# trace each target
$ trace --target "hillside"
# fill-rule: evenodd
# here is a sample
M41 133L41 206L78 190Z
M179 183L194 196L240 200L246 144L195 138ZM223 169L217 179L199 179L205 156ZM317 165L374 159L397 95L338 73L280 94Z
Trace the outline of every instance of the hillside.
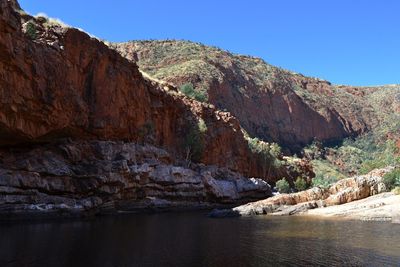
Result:
M271 65L259 58L234 54L220 49L186 41L169 41L134 41L125 43L109 44L125 57L137 63L140 69L156 79L169 82L178 87L188 83L192 84L196 90L204 92L208 95L208 102L214 105L219 109L228 111L238 119L241 125L251 136L260 138L266 141L275 142L293 152L298 152L305 146L315 140L333 144L338 143L346 137L354 137L367 132L376 127L386 120L386 114L399 113L400 86L363 87L341 86L333 85L327 81L308 77L278 68Z

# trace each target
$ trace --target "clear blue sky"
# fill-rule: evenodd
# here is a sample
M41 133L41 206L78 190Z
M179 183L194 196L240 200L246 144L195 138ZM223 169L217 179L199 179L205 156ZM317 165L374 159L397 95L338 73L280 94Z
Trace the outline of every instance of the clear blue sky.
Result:
M220 47L236 53L245 54L261 57L271 64L310 76L323 78L337 84L370 85L400 83L400 0L245 0L203 0L199 1L177 0L110 0L106 1L96 0L20 0L21 6L32 15L42 11L51 17L58 18L72 26L81 28L100 38L112 41L124 41L136 39L186 39Z

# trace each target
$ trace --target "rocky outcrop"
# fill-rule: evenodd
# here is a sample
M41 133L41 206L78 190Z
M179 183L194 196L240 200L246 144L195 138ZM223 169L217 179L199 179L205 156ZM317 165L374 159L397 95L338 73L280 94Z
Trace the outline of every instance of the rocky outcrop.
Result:
M336 205L322 208L311 209L306 211L305 215L330 217L359 220L368 221L390 221L394 223L400 223L400 196L389 192L376 195L363 199L351 202L341 205Z
M273 197L236 207L229 211L222 211L216 210L211 213L211 216L217 217L229 214L231 216L243 216L268 214L277 215L291 215L301 213L314 208L339 205L366 198L386 191L386 187L381 178L394 168L390 167L387 168L375 170L366 175L358 176L341 180L325 189L323 188L315 187L308 190L290 194L280 194Z
M381 119L370 100L375 98L371 95L380 90L389 91L396 91L400 96L400 86L390 86L386 88L339 86L335 86L326 81L301 75L272 66L258 58L233 54L214 47L209 47L193 42L168 40L166 41L142 41L113 44L112 46L124 56L138 64L140 68L158 79L164 80L178 86L187 83L191 83L199 90L207 90L209 101L221 110L228 110L239 120L242 127L252 136L256 136L264 140L276 142L294 152L316 139L320 141L331 142L340 140L348 136L354 136L365 132L377 125ZM393 97L386 97L386 101L395 101Z
M156 210L180 208L204 208L219 205L231 205L238 202L244 202L271 196L271 189L265 181L254 178L248 179L237 173L228 170L201 164L188 167L178 162L166 151L152 146L130 143L106 141L88 141L82 142L64 141L59 143L29 147L4 148L0 150L0 217L4 218L27 215L80 215L148 210Z

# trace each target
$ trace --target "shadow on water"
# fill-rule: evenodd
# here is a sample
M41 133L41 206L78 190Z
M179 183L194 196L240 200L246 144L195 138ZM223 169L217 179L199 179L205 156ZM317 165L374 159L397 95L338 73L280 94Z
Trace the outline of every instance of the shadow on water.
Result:
M400 266L400 225L384 223L326 220L297 217L263 217L214 219L206 217L204 213L165 213L163 214L144 214L119 217L104 217L81 221L56 222L16 223L0 224L0 266L156 266L322 266Z

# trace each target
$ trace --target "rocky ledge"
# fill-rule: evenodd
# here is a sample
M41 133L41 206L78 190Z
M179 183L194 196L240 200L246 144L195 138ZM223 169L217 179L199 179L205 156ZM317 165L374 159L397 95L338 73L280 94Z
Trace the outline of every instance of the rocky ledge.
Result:
M243 203L271 196L270 186L264 180L253 178L249 179L227 169L199 164L191 164L189 168L184 162L177 162L167 151L152 146L132 143L105 141L63 141L58 143L0 149L0 218L4 219L28 215L33 216L60 215L64 216L137 211L183 208L208 208L220 205L232 205L236 203Z
M324 208L320 208L309 210L304 214L308 215L321 216L328 217L363 220L364 221L391 221L394 223L400 223L400 195L396 195L393 193L382 193L364 199L348 203L341 205L337 205Z
M215 210L210 213L211 217L243 216L260 215L293 215L297 214L308 215L314 215L337 216L355 219L372 220L391 220L397 216L400 216L400 196L397 196L392 193L383 193L387 190L382 180L383 176L392 170L392 166L387 168L375 170L366 175L357 176L341 180L334 184L328 188L323 188L315 187L305 191L289 194L282 194L263 200L250 203L230 209L220 210Z

